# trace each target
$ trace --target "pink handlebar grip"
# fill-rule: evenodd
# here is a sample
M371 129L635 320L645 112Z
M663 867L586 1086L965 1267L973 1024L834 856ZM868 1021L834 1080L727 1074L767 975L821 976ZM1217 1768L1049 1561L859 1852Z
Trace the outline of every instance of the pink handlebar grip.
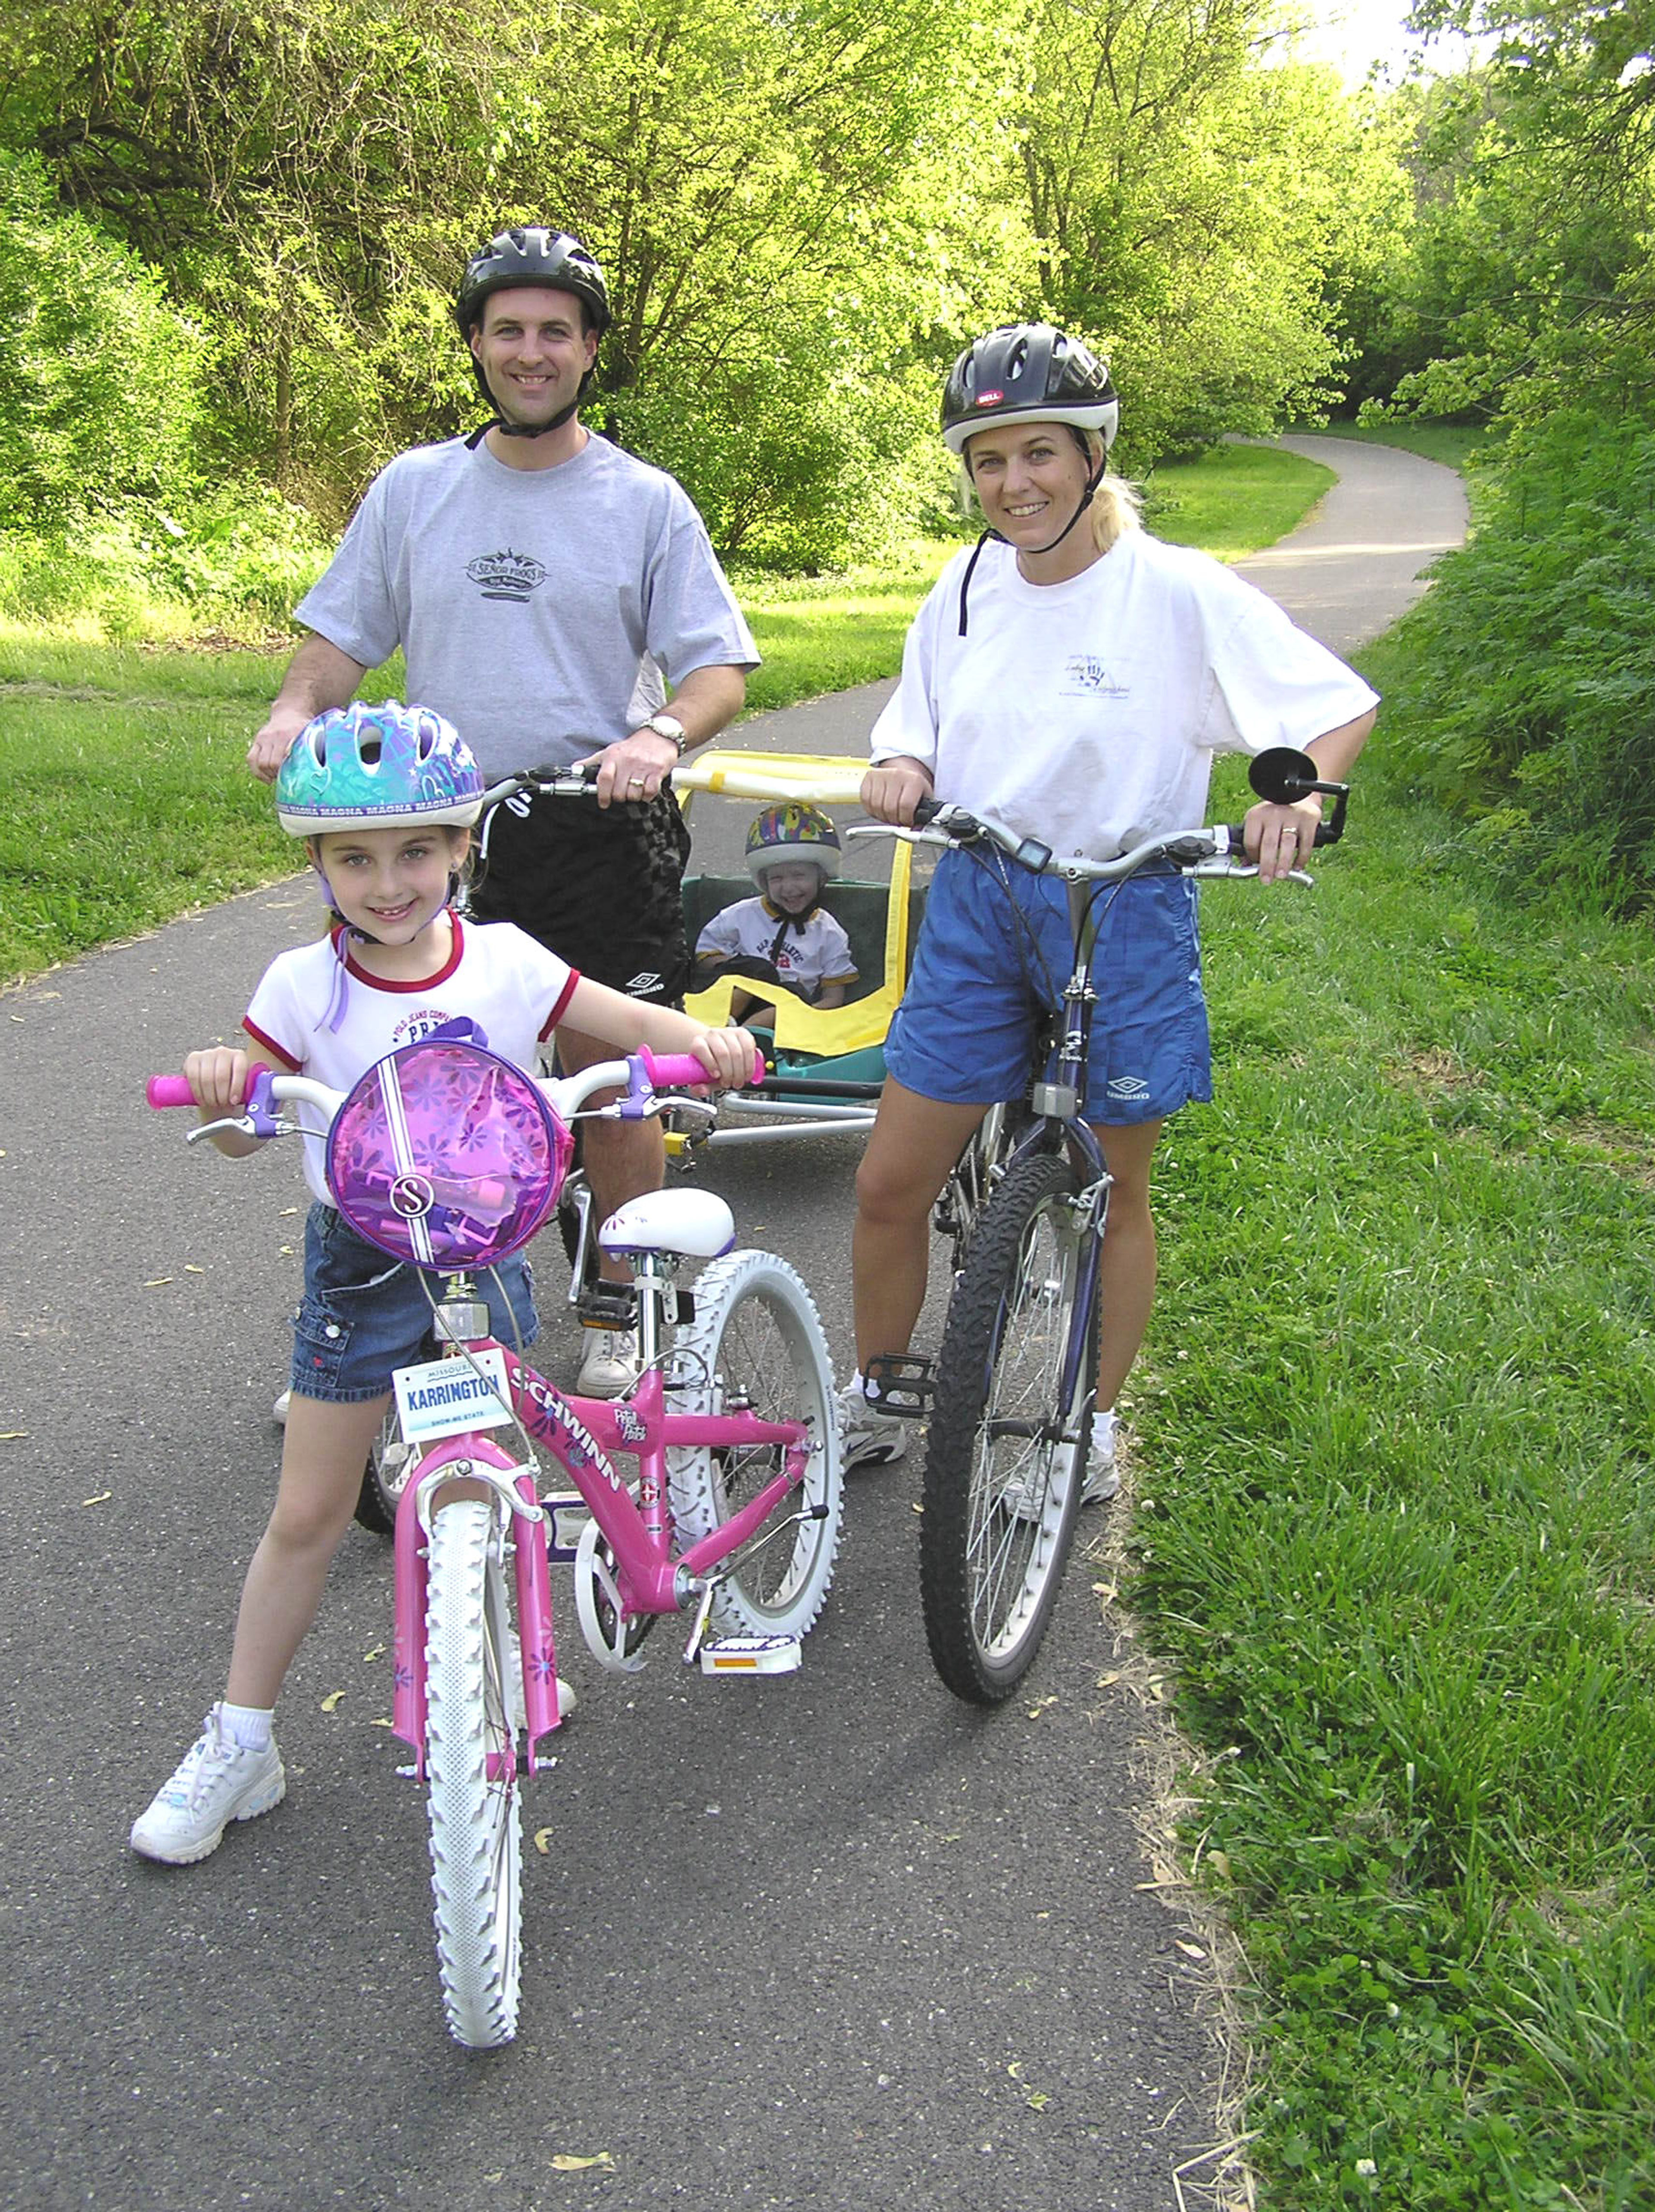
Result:
M187 1079L181 1074L158 1074L149 1079L146 1086L146 1101L151 1108L159 1109L188 1106L195 1103ZM243 1097L244 1103L252 1097L254 1083L267 1072L265 1062L253 1062L247 1067Z
M684 1087L695 1085L716 1087L721 1079L711 1075L693 1054L654 1054L645 1047L641 1054L652 1083L659 1088ZM755 1046L753 1070L746 1080L754 1085L763 1080L764 1070L762 1054Z

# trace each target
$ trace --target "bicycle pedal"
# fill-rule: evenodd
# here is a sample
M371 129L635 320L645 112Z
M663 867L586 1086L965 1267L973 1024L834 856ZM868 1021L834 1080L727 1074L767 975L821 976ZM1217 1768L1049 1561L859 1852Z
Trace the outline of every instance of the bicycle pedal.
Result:
M776 1674L798 1670L801 1664L801 1638L778 1635L727 1638L703 1644L698 1654L703 1674Z
M577 1556L580 1540L591 1517L587 1502L580 1494L545 1494L539 1501L547 1517L547 1552L550 1563L573 1565Z
M933 1408L935 1386L934 1362L927 1356L908 1354L873 1356L864 1374L863 1390L867 1404L885 1414L910 1419L924 1419Z
M582 1328L632 1331L637 1327L637 1293L635 1286L629 1283L612 1283L601 1279L583 1289L577 1303L577 1315Z

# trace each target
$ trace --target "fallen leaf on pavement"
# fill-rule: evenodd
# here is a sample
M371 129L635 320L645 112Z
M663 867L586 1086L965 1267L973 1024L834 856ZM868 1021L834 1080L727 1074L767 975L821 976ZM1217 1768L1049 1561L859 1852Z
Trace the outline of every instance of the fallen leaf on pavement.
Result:
M553 2171L573 2172L599 2168L614 2171L614 2159L607 2151L590 2156L581 2156L561 2153L553 2156L551 2161Z
M344 1690L337 1690L323 1698L320 1702L320 1707L324 1711L331 1713L337 1710L345 1693Z
M114 1494L111 1490L84 1498L81 1501L82 1507L95 1506L109 1501Z

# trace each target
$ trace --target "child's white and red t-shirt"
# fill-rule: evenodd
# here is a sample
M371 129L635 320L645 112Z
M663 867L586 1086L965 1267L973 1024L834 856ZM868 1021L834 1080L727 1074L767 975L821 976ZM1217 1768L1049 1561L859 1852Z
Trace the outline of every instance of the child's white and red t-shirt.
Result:
M464 1018L475 1024L487 1048L533 1074L539 1045L556 1027L580 978L577 972L512 923L470 924L453 915L451 955L441 971L413 983L374 977L356 963L339 933L278 956L257 986L242 1026L284 1071L300 1072L339 1091L348 1091L368 1069L393 1049L418 1042L447 1022ZM321 1133L306 1131L306 1179L317 1198L332 1204L323 1172Z

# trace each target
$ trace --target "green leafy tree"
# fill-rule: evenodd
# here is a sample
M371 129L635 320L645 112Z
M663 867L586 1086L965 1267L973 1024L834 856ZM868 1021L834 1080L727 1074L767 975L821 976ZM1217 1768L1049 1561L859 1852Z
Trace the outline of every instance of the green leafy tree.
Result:
M194 440L199 427L198 380L206 349L204 335L171 307L159 277L94 224L58 205L38 163L0 152L0 528L29 528L59 537L125 501L157 511L182 499L194 472Z
M1018 123L1018 158L1030 222L1041 245L1041 301L1055 317L1103 341L1129 393L1122 447L1131 466L1208 442L1223 428L1272 429L1285 411L1314 411L1330 394L1341 354L1336 295L1354 270L1387 251L1409 209L1396 143L1345 100L1327 71L1260 65L1257 51L1275 17L1258 0L1205 0L1172 9L1154 0L1041 0L1026 22L1027 86Z

